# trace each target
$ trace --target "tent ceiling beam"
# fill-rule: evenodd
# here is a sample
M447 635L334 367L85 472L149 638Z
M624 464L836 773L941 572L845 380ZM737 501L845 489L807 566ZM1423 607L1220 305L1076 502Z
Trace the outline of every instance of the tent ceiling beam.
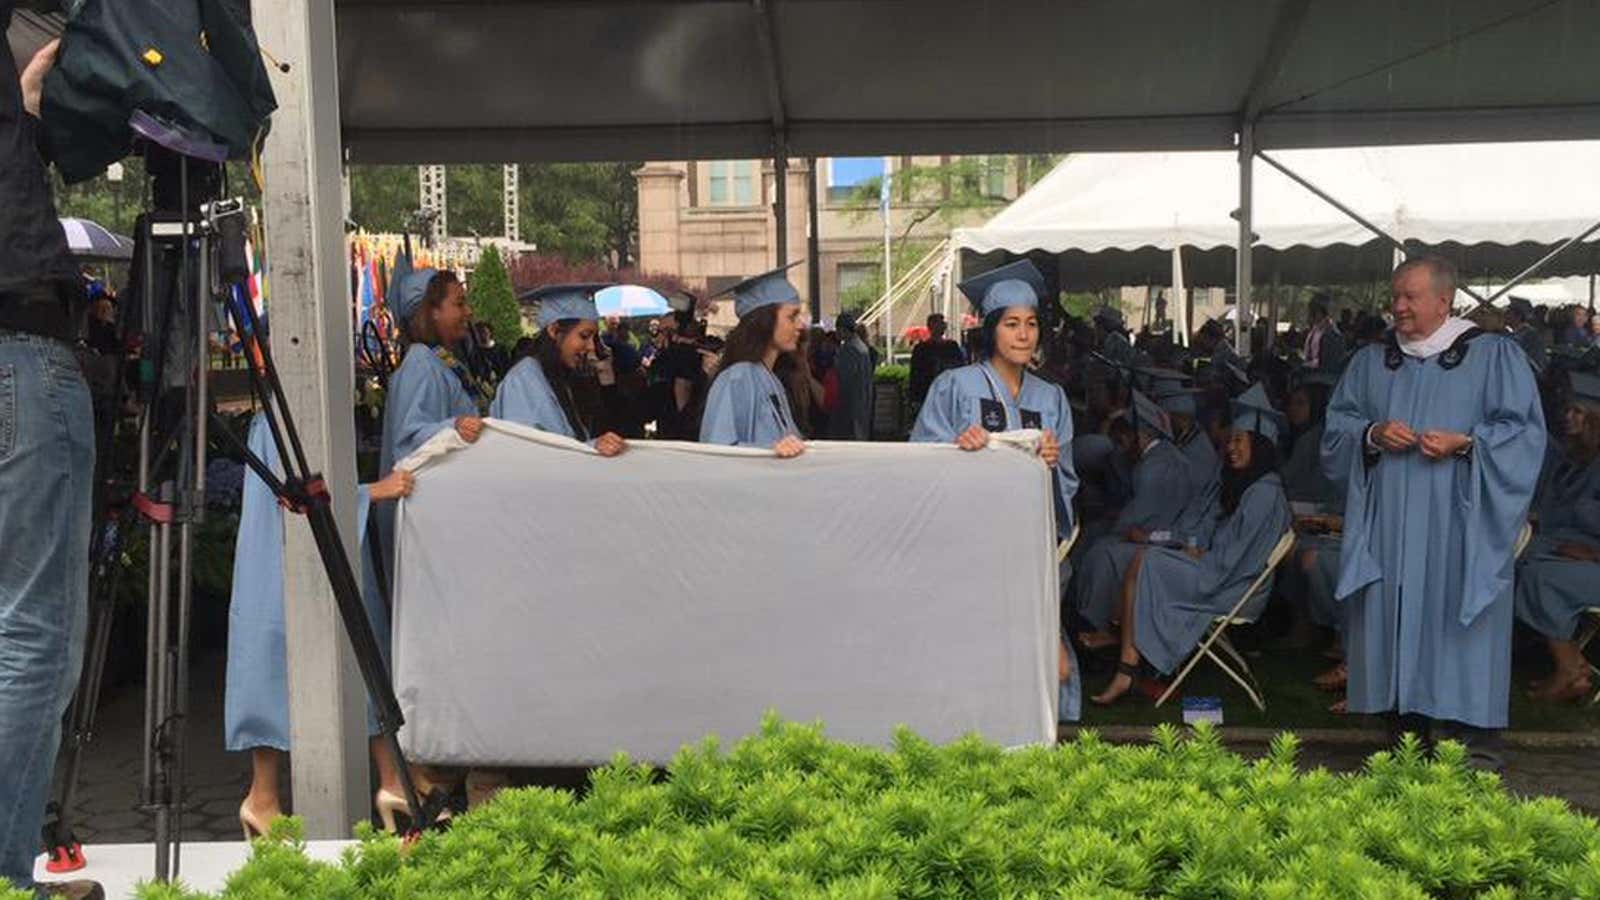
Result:
M1536 274L1553 260L1572 247L1580 243L1600 230L1600 222L1596 222L1583 232L1565 241L1515 276L1486 299L1480 297L1475 311L1489 305L1529 278ZM1593 284L1593 275L1591 275L1591 289Z
M1391 235L1302 176L1262 152L1257 151L1256 156L1326 203L1388 243L1405 257L1409 258L1412 254L1405 244ZM1478 301L1480 305L1489 302L1481 295L1463 283L1459 289Z
M1310 5L1310 0L1281 0L1265 51L1254 73L1241 109L1241 120L1254 122L1260 117L1267 91L1277 80L1289 50L1296 40Z

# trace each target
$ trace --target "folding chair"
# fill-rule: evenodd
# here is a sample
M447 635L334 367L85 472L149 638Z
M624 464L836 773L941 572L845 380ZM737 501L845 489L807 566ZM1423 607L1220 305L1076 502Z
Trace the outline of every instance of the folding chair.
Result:
M1066 561L1080 534L1080 524L1075 522L1074 527L1068 537L1060 542L1058 546L1058 564Z
M1271 575L1287 556L1295 543L1295 534L1291 529L1282 536L1273 549L1263 569L1245 591L1227 615L1219 616L1214 619L1205 637L1164 693L1156 701L1155 706L1159 707L1174 694L1202 658L1209 658L1235 682L1241 686L1258 709L1264 712L1266 707L1262 691L1245 659L1227 636L1229 626L1253 624L1257 619L1239 615L1246 604L1269 583ZM1216 648L1224 652L1226 658L1215 653Z
M1514 559L1520 559L1531 542L1534 532L1534 528L1531 522L1525 522L1519 534L1514 550Z
M1584 611L1583 616L1585 621L1576 639L1579 651L1588 660L1586 649L1588 645L1600 632L1600 606L1591 606ZM1588 662L1591 674L1600 682L1600 666L1596 666L1594 662ZM1595 696L1591 698L1590 705L1600 705L1600 689L1597 689Z

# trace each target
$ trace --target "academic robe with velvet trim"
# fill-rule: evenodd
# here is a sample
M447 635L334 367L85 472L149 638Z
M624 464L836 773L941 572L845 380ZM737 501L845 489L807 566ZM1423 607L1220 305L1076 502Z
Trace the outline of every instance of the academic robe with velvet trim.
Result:
M911 442L952 443L972 425L983 425L988 431L1001 431L1036 428L1052 431L1063 449L1052 479L1055 489L1057 539L1064 539L1072 533L1074 518L1072 501L1079 485L1072 458L1073 418L1064 392L1058 385L1024 371L1018 395L1012 397L1000 377L985 361L945 371L934 378L909 438ZM1061 721L1077 721L1081 713L1082 678L1078 660L1070 640L1066 641L1072 676L1059 687L1058 716ZM997 412L1005 421L984 421L985 400L992 415ZM1062 585L1070 579L1070 567L1063 562Z
M1349 710L1353 713L1399 712L1464 723L1481 728L1503 728L1507 723L1511 654L1513 548L1532 498L1547 437L1537 389L1524 353L1506 336L1482 334L1424 359L1404 355L1392 340L1358 350L1337 386L1328 409L1322 451L1325 472L1345 493L1344 531L1335 597L1345 604ZM1373 451L1365 443L1369 426L1390 420L1405 422L1417 434L1437 429L1467 434L1476 442L1470 456L1428 460L1417 448L1398 453Z
M252 470L245 473L229 610L224 708L225 748L232 752L261 748L290 751L289 708L286 665L283 571L285 514L269 488ZM248 448L275 471L282 472L265 416L255 416L248 434ZM376 591L366 590L363 598L367 616L387 662L390 631L388 612ZM370 501L367 485L358 487L358 534L362 535L360 563L364 574L371 576L371 565L365 537ZM377 734L376 721L369 708L368 725L370 734Z
M717 375L708 393L701 422L700 442L713 444L770 448L787 435L800 436L784 386L762 363L740 361Z
M551 433L582 441L589 440L588 434L578 435L574 430L539 362L531 357L525 357L512 366L498 386L490 410L491 417L514 422Z
M1079 485L1073 462L1073 418L1064 391L1057 385L1025 370L1018 395L1011 396L999 375L985 361L942 372L933 382L910 435L911 442L952 442L972 425L983 425L991 432L1036 428L1052 431L1062 450L1054 475L1057 534L1063 539L1071 533L1075 521L1072 502ZM983 422L984 401L989 401L991 410L998 405L1005 422Z
M1600 606L1600 563L1571 559L1556 552L1562 541L1600 547L1600 459L1586 464L1559 457L1542 479L1540 495L1534 504L1538 514L1537 531L1518 568L1515 595L1515 616L1546 637L1558 640L1572 640L1587 608Z
M1274 546L1291 527L1292 519L1278 474L1268 472L1246 488L1237 509L1217 527L1209 547L1198 561L1182 550L1159 547L1149 547L1138 573L1133 611L1134 643L1142 657L1162 673L1172 673L1198 645L1211 621L1228 613L1267 564ZM1241 611L1241 617L1257 618L1272 593L1268 584Z

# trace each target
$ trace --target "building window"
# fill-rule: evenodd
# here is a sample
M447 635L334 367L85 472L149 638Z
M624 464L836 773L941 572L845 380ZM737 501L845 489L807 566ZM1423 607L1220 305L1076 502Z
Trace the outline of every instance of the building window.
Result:
M752 206L756 204L755 187L755 163L748 160L712 161L707 165L708 179L708 201L711 206Z
M836 293L842 296L860 289L869 284L879 277L882 268L872 263L847 262L839 264L837 268L837 286Z
M882 157L859 157L855 158L832 158L828 162L827 200L832 203L840 203L850 200L861 186L882 178L884 174L884 161Z

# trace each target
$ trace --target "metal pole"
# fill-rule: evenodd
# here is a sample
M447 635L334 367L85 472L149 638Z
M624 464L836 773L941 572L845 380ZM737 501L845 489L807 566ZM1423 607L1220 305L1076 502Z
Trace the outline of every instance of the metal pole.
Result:
M775 143L774 157L776 234L775 245L777 266L788 265L788 233L787 184L786 172L787 168L787 158L785 144L780 137Z
M880 207L883 229L883 281L886 300L884 314L884 341L885 347L884 360L885 364L893 364L893 296L891 235L892 157L886 156L882 159L884 172L881 188Z
M821 324L820 259L820 231L817 184L817 159L813 157L807 161L807 205L808 219L807 258L808 292L812 324Z
M1486 299L1480 299L1479 308L1489 304L1513 289L1555 258L1578 243L1600 230L1600 222L1597 222L1582 233L1564 242L1517 275Z
M1391 245L1395 252L1395 266L1411 255L1405 244L1310 182L1264 153L1257 152L1256 156L1307 190ZM1465 284L1460 284L1458 288L1480 302L1480 306L1488 302L1483 296Z
M1238 154L1239 178L1238 245L1236 255L1236 310L1235 349L1242 356L1248 352L1247 316L1250 309L1252 280L1253 194L1254 123L1246 118L1240 125Z

